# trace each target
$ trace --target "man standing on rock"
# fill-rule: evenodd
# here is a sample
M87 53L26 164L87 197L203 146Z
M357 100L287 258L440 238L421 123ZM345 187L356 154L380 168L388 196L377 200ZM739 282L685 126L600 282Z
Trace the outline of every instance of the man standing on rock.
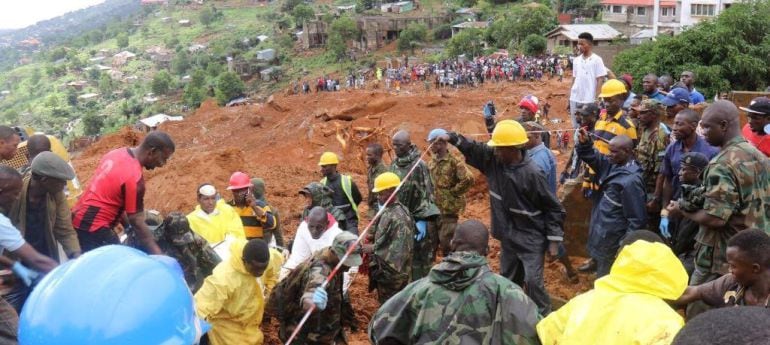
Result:
M85 252L105 245L121 243L113 230L125 211L130 226L136 233L136 237L149 254L162 254L145 222L144 205L145 182L143 178L142 168L150 170L164 166L175 150L174 142L167 133L159 131L153 131L148 134L138 147L116 149L106 154L100 161L88 187L73 208L73 225L77 231L81 249Z
M528 296L537 304L541 314L546 316L551 310L551 301L543 282L544 257L547 250L552 257L558 256L558 246L563 240L562 225L565 213L564 209L549 188L544 173L534 161L526 156L524 146L529 141L526 132L519 122L511 120L505 120L498 123L489 142L485 144L474 141L453 132L439 136L458 148L465 157L468 164L479 170L486 176L490 198L493 236L501 242L500 269L501 274L518 285L524 286Z
M362 200L361 194L357 186L350 175L340 174L337 170L337 166L339 162L337 155L332 152L324 152L320 158L318 165L321 167L321 172L324 176L320 182L324 185L328 187L333 191L332 200L334 207L340 209L346 216L346 230L358 235L358 223L359 219L358 206Z
M412 262L412 281L421 278L428 273L434 262L436 249L438 242L436 222L441 213L435 203L433 186L428 165L422 160L420 152L411 141L409 133L404 130L396 132L392 139L392 145L397 156L391 164L390 170L403 180L412 167L417 164L412 174L403 184L398 194L399 201L408 209L417 227L417 232L415 236L414 253L414 258Z
M367 215L369 219L373 218L378 210L377 196L371 191L374 187L374 182L375 178L389 169L382 163L383 149L382 144L376 143L372 143L367 146L366 152L367 166L368 166L367 173L367 194L368 192L367 200L368 210Z
M537 307L521 288L509 280L491 271L486 258L488 251L489 235L485 226L480 221L470 220L459 225L452 241L452 253L445 257L442 262L433 267L429 275L410 285L387 302L375 313L369 326L369 338L372 344L463 344L522 345L539 344L535 327L539 319Z
M589 33L585 32L578 35L578 48L581 54L573 59L573 82L570 93L569 104L570 117L573 128L577 128L578 124L575 115L576 110L580 104L594 103L598 96L600 88L607 73L602 58L597 55L592 53L593 43L593 36Z
M450 251L450 242L454 234L459 215L464 209L466 205L465 195L473 185L474 177L466 165L449 152L447 142L437 137L447 133L442 129L433 129L426 140L431 144L432 160L428 163L432 179L435 185L436 204L441 213L438 223L438 239L443 255L448 255Z

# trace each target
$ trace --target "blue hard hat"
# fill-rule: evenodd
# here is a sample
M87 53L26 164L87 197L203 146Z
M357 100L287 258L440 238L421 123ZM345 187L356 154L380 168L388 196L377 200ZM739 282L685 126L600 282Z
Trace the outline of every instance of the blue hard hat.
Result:
M60 266L48 274L33 290L22 310L19 321L19 343L23 345L63 345L68 344L91 345L121 345L164 344L187 345L195 344L210 326L196 317L192 294L187 286L178 263L167 257L158 258L126 246L111 245L96 249Z
M447 131L443 129L439 128L435 129L434 129L429 132L427 139L428 142L432 142L434 140L439 136L447 134Z

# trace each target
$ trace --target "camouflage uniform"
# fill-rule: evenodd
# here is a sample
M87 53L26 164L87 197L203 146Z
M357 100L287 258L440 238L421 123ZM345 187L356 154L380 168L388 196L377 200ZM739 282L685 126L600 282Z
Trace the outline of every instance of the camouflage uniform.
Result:
M163 253L177 260L182 268L187 283L193 293L201 287L206 277L210 275L221 260L214 250L210 247L206 240L192 231L185 214L178 212L171 212L162 222L159 213L149 210L146 214L146 221L152 232L155 240ZM142 247L132 231L127 241L128 245L137 248Z
M666 149L670 140L670 131L664 124L660 123L654 128L646 128L642 129L639 142L636 148L636 158L639 165L642 169L642 176L645 187L648 202L653 199L658 175L659 175ZM664 109L659 101L652 99L648 99L641 102L639 107L639 111L653 111L657 113L657 117L660 118L664 115ZM660 221L659 212L648 213L648 230L657 232Z
M303 188L303 191L309 192L312 198L312 206L304 209L302 215L302 219L305 219L308 215L313 206L320 206L327 210L331 214L332 214L337 222L340 229L345 230L346 228L347 218L343 211L337 208L332 205L332 190L319 182L311 182Z
M431 179L430 172L426 163L420 159L420 152L413 144L407 156L394 158L389 170L397 175L402 181L414 164L418 164L411 176L402 185L398 194L399 201L407 208L414 221L427 221L427 235L420 241L414 241L414 259L412 263L412 281L426 276L434 262L436 249L438 242L436 219L441 215L434 201L433 186Z
M255 198L265 204L267 208L271 210L274 218L275 227L272 229L263 229L264 234L263 235L264 239L267 243L271 243L271 238L274 237L276 245L283 248L285 245L282 232L281 221L280 223L281 218L278 209L266 201L265 196L265 187L264 180L260 178L252 178L251 180L253 187L252 192Z
M313 293L317 287L321 286L333 269L334 265L329 264L327 258L336 256L326 249L315 253L311 259L302 263L275 287L268 303L267 312L278 317L280 323L279 336L282 342L286 342L305 313L302 300L306 298L312 298ZM337 273L326 287L328 299L326 309L320 312L314 312L304 325L302 330L295 339L297 344L316 344L321 345L346 343L343 326L353 325L355 321L349 301L343 294L343 276Z
M431 177L435 187L435 194L436 204L441 213L438 223L438 238L442 251L446 256L450 251L449 243L453 236L457 225L458 215L464 210L466 203L465 195L473 185L474 181L474 177L466 165L451 153L447 153L443 158L433 157L432 160L428 163Z
M383 303L389 298L405 287L409 281L412 273L415 225L406 207L398 202L391 201L376 222L368 235L368 243L373 243L373 251L369 265L369 291L377 289L379 302Z
M433 268L428 276L410 285L388 301L375 313L369 326L369 338L372 344L465 344L510 345L539 344L535 326L539 319L536 306L516 284L490 270L486 258L474 252L454 252Z
M374 181L376 177L383 173L388 171L388 168L381 162L373 167L369 167L367 171L367 187L368 195L367 199L368 209L367 215L370 219L373 218L378 210L378 200L375 193L371 192L374 187Z
M728 265L726 261L726 241L739 231L749 228L758 228L770 233L770 160L742 137L738 136L724 144L720 152L712 159L704 172L704 198L703 209L707 214L726 220L726 226L719 228L712 228L701 225L696 238L696 247L695 270L689 285L700 285L728 273Z

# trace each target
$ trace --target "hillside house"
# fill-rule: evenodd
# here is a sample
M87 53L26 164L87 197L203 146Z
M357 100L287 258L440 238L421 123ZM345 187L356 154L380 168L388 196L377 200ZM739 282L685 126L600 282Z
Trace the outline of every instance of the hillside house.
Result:
M546 34L547 42L547 49L552 52L558 46L573 48L577 47L578 35L584 32L591 33L594 39L594 46L607 45L614 40L621 38L624 35L607 24L573 24L571 25L560 25Z
M78 100L82 100L86 101L96 99L100 96L99 95L98 93L87 93L77 97Z
M486 21L469 21L461 23L452 26L452 37L461 31L468 29L477 29L484 30L489 27L490 23Z
M465 21L477 21L478 19L478 14L475 9L469 8L461 8L455 11L455 15L459 18Z
M136 127L146 132L156 130L159 125L166 122L171 121L182 121L184 118L181 116L171 116L161 113L142 119L138 120Z
M361 35L355 43L353 47L363 51L381 48L389 42L397 39L401 31L410 25L416 23L425 25L430 30L449 21L450 17L446 15L441 15L437 16L416 17L396 16L363 16L356 18L357 26L361 33ZM320 20L313 20L304 22L303 29L299 35L299 39L303 48L307 49L321 47L325 46L327 37L328 24Z
M258 61L262 61L266 62L275 60L276 56L276 53L275 49L266 49L264 50L258 51L257 54L256 58Z
M128 51L123 51L119 53L114 55L112 61L112 67L121 66L132 60L136 57L136 54L132 53Z
M386 13L403 13L408 12L414 10L414 3L411 1L399 1L401 2L389 3L383 4L380 6L381 12Z
M191 20L187 19L183 19L178 21L178 24L183 27L188 27L192 25L192 24Z
M631 36L639 31L653 28L654 8L654 0L602 0L602 19L607 22L614 28L620 31L627 36ZM681 25L677 14L681 12L677 1L671 0L661 0L658 21L659 27L664 28L677 28Z
M81 80L79 81L73 81L66 84L67 87L78 91L82 91L88 84L87 81Z
M346 5L336 6L336 11L338 15L341 15L347 13L355 13L356 4L352 4L350 5Z
M204 51L206 50L207 46L202 44L194 44L188 47L188 51L191 53L195 53L199 52Z

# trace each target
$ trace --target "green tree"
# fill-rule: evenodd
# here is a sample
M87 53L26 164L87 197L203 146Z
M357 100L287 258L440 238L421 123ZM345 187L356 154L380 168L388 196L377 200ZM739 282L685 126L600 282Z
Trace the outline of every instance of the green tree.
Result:
M66 96L67 104L71 106L77 106L78 102L78 96L77 91L71 88L68 88L66 92Z
M315 16L315 12L312 7L306 4L300 4L296 5L292 11L292 15L294 19L296 28L302 27L304 22L313 19Z
M176 53L171 63L171 69L175 75L184 75L190 67L190 59L187 50L184 49Z
M428 37L428 30L426 26L422 24L411 24L405 29L400 33L397 43L398 50L402 52L409 51L414 55L414 49L418 46L427 41Z
M554 28L557 24L553 13L550 9L543 5L535 7L523 6L519 5L514 7L510 10L499 14L486 33L488 40L498 48L510 48L519 45L526 36L533 34L538 34L542 35Z
M482 53L483 47L482 40L483 42L483 31L478 29L466 29L461 31L452 37L447 44L447 54L452 57L454 57L465 54L469 58L478 56Z
M104 118L101 116L95 114L95 112L88 112L82 119L84 130L85 135L90 136L98 135L101 131L104 124Z
M127 33L121 33L116 36L116 40L118 48L125 48L129 46L129 37Z
M303 0L285 0L281 8L282 11L287 13L291 13L295 7L302 3Z
M107 97L111 96L114 87L112 78L108 75L103 73L99 80L98 87L99 91L103 96Z
M640 79L648 73L679 75L684 69L696 72L698 89L708 98L720 91L735 90L760 90L767 86L770 78L770 1L765 1L735 3L713 20L702 22L673 37L664 35L658 36L657 40L645 43L635 48L626 50L617 55L612 69L617 73L630 73L636 78Z
M166 71L162 70L155 75L152 81L151 86L152 92L158 95L165 95L170 91L171 87L172 79L170 74Z
M172 36L172 37L167 38L164 43L165 43L165 47L168 49L176 49L177 45L179 45L180 41L179 40L176 36Z
M205 7L204 9L199 12L199 19L202 24L207 28L209 28L211 23L213 22L215 18L215 14L211 8L209 7Z
M522 48L525 54L532 56L533 55L539 55L545 53L547 46L547 41L545 37L540 35L535 34L531 34L526 37L522 43Z
M342 16L332 22L329 30L327 42L327 51L332 59L336 61L341 61L345 59L347 55L347 42L350 40L357 40L360 34L356 23L350 16Z
M432 34L434 40L442 40L451 38L452 35L452 31L451 24L443 24L433 29Z
M244 83L238 76L238 75L232 72L223 72L217 79L215 94L217 100L220 105L224 105L230 100L243 94L245 87Z
M215 78L225 71L225 69L222 63L217 61L209 61L209 62L206 67L206 74L210 77Z

